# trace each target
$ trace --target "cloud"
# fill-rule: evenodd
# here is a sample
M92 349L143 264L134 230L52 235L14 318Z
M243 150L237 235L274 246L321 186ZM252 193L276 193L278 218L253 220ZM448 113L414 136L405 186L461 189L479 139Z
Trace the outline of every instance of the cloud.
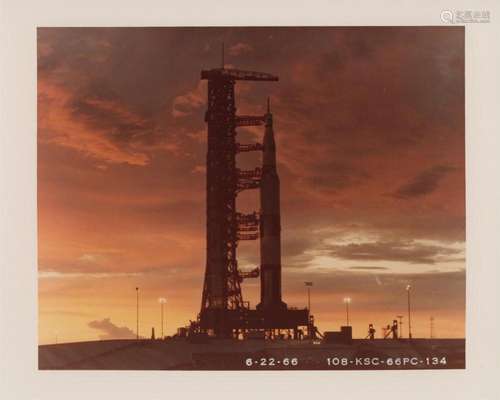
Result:
M343 189L361 184L365 180L369 179L370 175L365 171L355 167L347 163L327 159L326 161L315 160L314 167L309 176L308 175L305 179L310 186L312 188L319 191L324 190L336 192Z
M389 269L385 267L367 266L353 266L348 268L351 270L370 271L383 271Z
M252 46L246 43L239 42L229 48L229 54L233 56L237 56L246 53L250 52L254 49L253 48Z
M78 99L68 90L42 79L38 83L38 133L39 143L53 144L78 151L86 155L108 163L124 163L142 166L149 163L149 156L140 149L140 142L139 135L151 133L151 128L146 128L146 122L116 102L93 99ZM139 140L134 143L134 138Z
M205 80L200 80L195 88L184 94L177 96L173 99L172 106L172 116L176 118L183 117L190 115L194 111L200 109L206 102L206 96L207 84Z
M79 257L79 261L90 262L90 263L95 262L99 260L101 256L98 254L94 254L84 253Z
M131 42L123 39L121 30L65 29L41 29L37 31L38 55L37 59L38 79L38 138L40 144L47 144L77 151L87 158L96 161L103 171L108 165L125 164L140 166L148 165L157 152L175 153L178 148L175 136L164 121L157 117L153 111L161 108L159 104L152 105L150 98L158 98L165 102L165 96L161 97L158 92L163 89L160 83L156 97L141 84L150 77L134 75L135 63L144 63L148 60L142 56L130 57L129 49L122 44ZM127 64L130 68L123 68L123 63L117 59L128 58ZM146 75L153 73L151 68Z
M451 172L457 169L453 167L444 165L437 165L424 171L408 182L399 187L392 195L392 196L403 199L409 199L424 196L436 191L441 181Z
M41 279L90 279L111 278L115 279L119 277L134 277L141 276L142 273L129 273L125 272L121 273L117 272L68 272L48 271L40 270L37 276Z
M103 332L103 334L98 336L101 340L124 339L131 339L136 337L136 334L132 330L127 327L119 327L111 322L110 318L105 318L102 320L98 320L90 321L88 324L89 327Z
M202 174L205 175L206 173L206 166L204 165L198 165L194 167L191 172L194 173L198 174Z
M91 313L77 311L69 310L55 309L52 309L48 310L40 311L40 314L45 314L62 316L69 317L88 317L92 316Z
M360 311L376 313L386 310L405 306L405 288L407 284L411 284L413 288L413 295L419 310L434 310L434 312L445 309L462 312L465 302L465 270L444 272L432 272L389 274L385 272L377 273L373 271L332 271L327 274L320 272L310 272L306 278L314 282L314 289L315 309L320 309L322 313L326 313L334 307L336 299L340 305L342 297L349 295ZM293 298L303 304L303 276L299 274L289 274L284 277L284 284L288 292L294 294ZM285 300L292 302L292 298L288 296Z
M345 245L333 245L327 247L329 255L335 257L348 260L392 261L407 262L413 264L434 264L438 262L446 262L448 256L455 256L463 251L462 250L448 247L426 244L420 244L414 241L394 241L392 242L382 242L352 243Z

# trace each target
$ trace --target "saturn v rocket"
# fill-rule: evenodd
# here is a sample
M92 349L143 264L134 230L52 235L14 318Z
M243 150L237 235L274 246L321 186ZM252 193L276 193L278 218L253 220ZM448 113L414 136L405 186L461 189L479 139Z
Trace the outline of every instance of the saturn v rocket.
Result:
M274 138L273 119L270 109L270 103L268 98L267 111L265 118L265 131L263 143L263 151L262 172L260 190L260 234L261 278L261 298L257 308L264 311L269 310L286 309L287 307L281 298L281 234L280 211L280 183L276 165L276 146Z

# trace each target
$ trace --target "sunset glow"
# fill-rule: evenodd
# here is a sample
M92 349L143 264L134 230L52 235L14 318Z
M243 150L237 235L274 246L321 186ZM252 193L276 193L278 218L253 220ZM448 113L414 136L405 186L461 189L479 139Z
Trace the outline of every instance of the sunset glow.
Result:
M464 32L462 28L408 28L39 28L38 33L38 201L39 343L65 342L136 336L136 287L140 287L140 335L149 337L152 327L161 332L160 298L164 298L166 336L195 318L200 309L205 259L205 230L206 84L200 80L200 69L219 66L220 43L226 43L226 63L243 69L272 72L280 77L279 83L237 84L239 114L264 114L267 93L271 95L281 188L283 299L291 307L307 306L306 280L311 282L311 310L321 331L336 329L345 322L345 299L349 297L349 317L355 337L364 337L371 322L379 334L399 314L403 315L403 335L407 335L406 315L407 285L411 285L413 337L429 337L429 318L433 315L435 337L465 337L465 160L464 137ZM240 268L247 271L259 265L258 243L242 243L238 249ZM258 279L244 281L243 294L253 307L258 301ZM238 198L238 208L249 211L258 207L257 193L246 193ZM262 141L262 130L251 128L238 130L240 142ZM255 166L257 155L238 155L240 166Z

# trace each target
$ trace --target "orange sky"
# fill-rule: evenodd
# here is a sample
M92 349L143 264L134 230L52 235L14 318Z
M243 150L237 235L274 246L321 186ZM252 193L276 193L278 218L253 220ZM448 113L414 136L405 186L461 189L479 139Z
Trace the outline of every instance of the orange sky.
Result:
M279 83L236 84L238 113L263 113L266 95L272 98L281 182L284 300L291 306L305 307L307 299L303 281L313 281L312 306L320 330L337 329L346 317L342 297L352 297L351 314L355 337L363 337L370 321L379 330L399 314L406 316L406 283L412 283L414 312L412 323L414 336L429 336L429 316L435 316L435 332L440 337L463 337L465 328L464 33L461 27L435 28L77 28L42 28L38 30L38 143L39 343L82 340L132 335L135 328L135 286L141 287L141 334L148 337L152 326L160 329L159 297L167 297L167 334L195 318L200 306L205 252L205 178L206 128L202 117L206 107L206 85L199 80L200 69L218 66L221 42L226 43L226 62L235 67L279 74ZM242 243L239 248L240 269L251 269L258 261L257 243ZM254 210L258 204L256 191L238 197L240 210ZM254 306L258 300L257 280L243 284L244 296ZM238 139L243 143L262 139L260 129L239 130ZM258 155L241 155L238 161L243 168L256 166Z

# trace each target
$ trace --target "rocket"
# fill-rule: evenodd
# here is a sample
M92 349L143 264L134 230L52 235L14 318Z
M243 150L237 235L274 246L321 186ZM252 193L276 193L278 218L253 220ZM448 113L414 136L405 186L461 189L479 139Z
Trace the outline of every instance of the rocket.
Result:
M267 112L265 116L265 131L263 143L262 173L261 177L260 194L260 243L261 271L260 275L261 281L261 296L260 303L257 308L265 310L287 309L286 305L281 299L281 235L280 212L280 183L276 166L276 146L274 138L273 123L273 119L270 110L270 103L268 97Z

